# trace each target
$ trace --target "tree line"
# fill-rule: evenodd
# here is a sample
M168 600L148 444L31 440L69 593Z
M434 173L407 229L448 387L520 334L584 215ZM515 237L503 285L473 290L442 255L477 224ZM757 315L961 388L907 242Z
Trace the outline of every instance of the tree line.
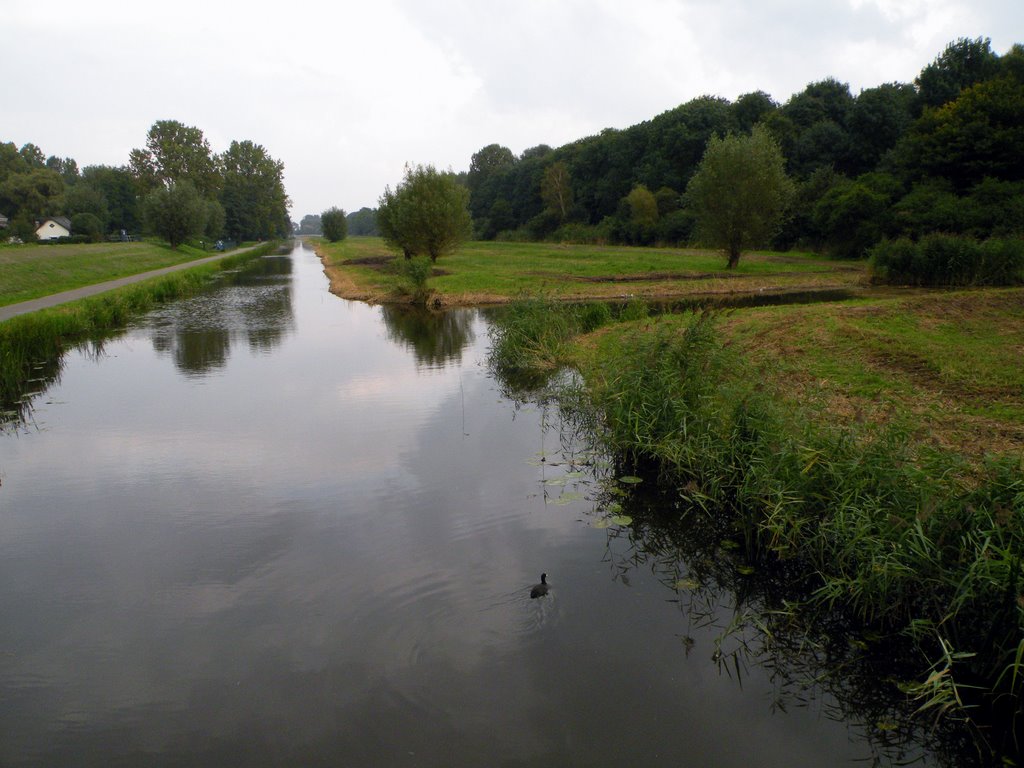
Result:
M910 83L887 83L852 95L848 85L831 78L812 83L781 105L759 90L731 101L706 95L625 130L610 129L556 149L541 144L516 156L508 148L492 143L474 154L465 177L476 236L481 238L589 240L641 245L689 243L695 236L696 215L685 192L714 136L749 135L759 125L777 141L794 187L785 224L775 234L771 245L777 248L807 247L843 257L860 257L880 238L940 231L983 237L1024 233L1024 46L1015 45L1002 57L992 51L989 39L961 39L952 43Z
M156 121L147 133L145 146L131 151L126 166L93 165L80 170L74 158L47 157L35 144L0 143L0 212L9 218L8 234L27 242L35 239L36 221L59 214L69 218L76 238L96 240L128 234L156 233L176 246L190 238L245 240L270 239L288 234L292 230L287 209L290 203L283 185L283 163L271 157L264 147L249 140L232 142L222 153L214 153L200 129L172 120Z
M609 129L558 148L540 144L516 156L509 148L491 143L472 155L468 171L452 176L467 189L473 236L482 239L541 240L649 245L681 245L709 241L730 251L708 225L709 201L706 179L690 187L709 150L715 147L720 163L734 150L758 153L774 175L779 171L768 144L780 152L784 179L761 200L774 214L755 226L761 245L778 249L805 248L840 257L864 257L880 240L916 239L936 231L978 240L1024 235L1024 46L1016 43L1004 56L993 52L989 38L961 38L949 44L911 83L890 82L852 94L848 85L832 78L811 83L780 105L762 90L731 100L705 95L625 130ZM346 217L350 234L387 234L390 194L386 192L377 211L365 208ZM734 170L744 162L732 160Z

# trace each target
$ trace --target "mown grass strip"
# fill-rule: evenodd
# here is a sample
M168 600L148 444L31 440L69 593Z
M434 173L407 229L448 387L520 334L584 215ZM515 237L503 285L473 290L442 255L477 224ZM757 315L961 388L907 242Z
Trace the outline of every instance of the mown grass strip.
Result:
M125 243L63 244L54 246L26 245L0 247L0 306L21 302L56 293L190 261L212 255L213 252L184 245L175 251L163 244L142 241Z

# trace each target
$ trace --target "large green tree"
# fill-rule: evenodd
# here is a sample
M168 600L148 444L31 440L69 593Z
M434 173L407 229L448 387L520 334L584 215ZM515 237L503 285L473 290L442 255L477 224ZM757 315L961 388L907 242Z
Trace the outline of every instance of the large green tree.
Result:
M336 207L332 207L321 214L320 218L323 234L326 239L331 242L337 242L343 240L347 235L347 215L344 210Z
M688 204L696 217L698 235L701 240L726 252L728 268L737 267L743 250L765 245L778 230L793 191L792 183L785 173L783 156L776 140L764 127L756 126L749 136L732 134L711 139L696 172L688 184L686 195Z
M181 181L190 181L202 197L213 198L220 187L220 175L209 144L199 128L185 125L175 120L161 120L153 124L147 134L145 149L133 149L130 153L130 164L132 171L145 188L151 189L161 184L165 186Z
M190 238L198 236L202 231L206 222L207 209L205 201L201 198L193 184L188 181L179 181L164 187L159 187L147 195L144 202L145 221L149 230L166 240L174 249Z
M291 227L287 209L289 202L283 183L283 163L272 158L262 145L247 141L233 141L230 146L218 159L223 175L220 201L223 206L226 220L225 227L227 236L237 241L274 238L286 235Z
M382 235L389 246L402 251L406 257L428 255L434 262L438 257L452 252L468 239L472 230L472 221L468 210L469 192L451 173L438 172L432 165L406 166L403 181L392 191L389 186L379 200L378 223Z

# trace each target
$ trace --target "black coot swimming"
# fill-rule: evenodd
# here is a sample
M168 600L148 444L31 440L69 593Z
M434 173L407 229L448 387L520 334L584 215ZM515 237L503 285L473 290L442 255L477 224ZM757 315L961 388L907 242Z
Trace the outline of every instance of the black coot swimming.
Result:
M547 595L549 591L549 586L546 581L546 573L542 573L540 583L532 587L530 593L530 598L538 598Z

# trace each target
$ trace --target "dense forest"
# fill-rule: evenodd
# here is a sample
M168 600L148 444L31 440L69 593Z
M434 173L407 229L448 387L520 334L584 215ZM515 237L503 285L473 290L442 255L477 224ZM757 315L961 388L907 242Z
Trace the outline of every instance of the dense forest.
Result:
M200 129L170 120L155 122L147 134L145 147L132 150L126 166L89 165L80 171L75 159L44 155L42 149L30 143L18 148L13 142L0 143L0 211L8 220L7 235L28 242L35 239L36 222L49 215L68 217L75 240L96 240L128 234L135 236L146 230L146 202L156 193L176 187L187 188L194 199L196 235L212 240L224 237L238 241L274 238L288 234L291 229L287 208L289 202L282 182L283 164L271 157L263 147L250 141L232 141L227 150L215 155Z

